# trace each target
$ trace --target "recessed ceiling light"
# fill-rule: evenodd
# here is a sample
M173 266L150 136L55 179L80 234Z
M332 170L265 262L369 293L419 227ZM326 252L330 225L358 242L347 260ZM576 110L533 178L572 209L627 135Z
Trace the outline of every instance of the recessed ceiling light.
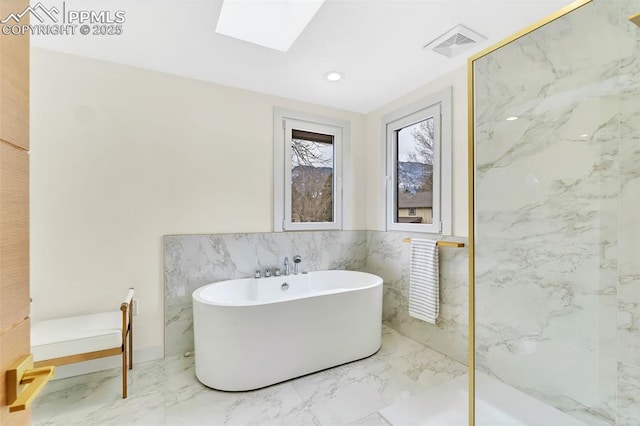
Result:
M344 74L340 72L336 71L332 71L325 74L323 77L329 81L334 82L338 81L344 78Z
M580 136L581 138L585 138L589 137L589 134L588 134L584 133L586 134L581 134Z
M516 116L511 116L507 118L506 117L506 121L513 121L518 119L518 117Z
M322 5L325 0L280 0L258 1L234 0L224 0L222 6L216 28L217 33L225 35L259 45L285 52L288 50L308 24Z

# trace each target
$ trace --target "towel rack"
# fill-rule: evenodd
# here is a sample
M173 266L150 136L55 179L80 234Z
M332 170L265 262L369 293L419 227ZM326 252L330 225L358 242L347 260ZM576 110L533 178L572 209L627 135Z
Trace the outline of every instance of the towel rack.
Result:
M439 247L447 247L460 248L465 247L465 244L460 242L444 241L437 241L436 244ZM411 238L403 238L402 242L409 243L411 242Z

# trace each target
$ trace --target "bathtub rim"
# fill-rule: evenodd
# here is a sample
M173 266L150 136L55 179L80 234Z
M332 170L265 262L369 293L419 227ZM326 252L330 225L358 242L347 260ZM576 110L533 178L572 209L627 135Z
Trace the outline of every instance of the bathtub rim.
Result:
M363 291L365 290L383 286L384 280L379 276L369 272L345 270L320 270L318 271L313 271L300 275L311 275L319 273L334 272L340 272L350 274L368 276L374 278L375 282L371 284L350 288L339 288L306 293L289 298L260 301L251 301L251 303L230 303L218 302L203 298L200 293L206 289L214 286L236 281L252 280L256 278L249 277L229 279L206 284L198 288L192 292L192 303L198 303L215 307L234 308L246 308L291 302L314 297L318 297L349 292ZM285 276L261 278L259 280L273 280L287 278Z

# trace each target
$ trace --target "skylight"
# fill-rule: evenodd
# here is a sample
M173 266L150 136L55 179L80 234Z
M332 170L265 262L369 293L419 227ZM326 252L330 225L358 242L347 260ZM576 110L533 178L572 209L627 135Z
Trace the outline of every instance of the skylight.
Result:
M284 52L288 51L322 5L325 0L224 0L216 28L217 33Z

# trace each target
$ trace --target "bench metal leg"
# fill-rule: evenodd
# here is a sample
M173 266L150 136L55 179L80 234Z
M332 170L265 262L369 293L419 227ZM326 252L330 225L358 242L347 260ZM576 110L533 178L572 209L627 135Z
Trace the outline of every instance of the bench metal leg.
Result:
M133 328L132 321L130 321L129 324L129 369L133 369Z
M127 349L126 344L123 345L122 358L123 366L122 370L123 390L123 399L128 397L127 396Z

